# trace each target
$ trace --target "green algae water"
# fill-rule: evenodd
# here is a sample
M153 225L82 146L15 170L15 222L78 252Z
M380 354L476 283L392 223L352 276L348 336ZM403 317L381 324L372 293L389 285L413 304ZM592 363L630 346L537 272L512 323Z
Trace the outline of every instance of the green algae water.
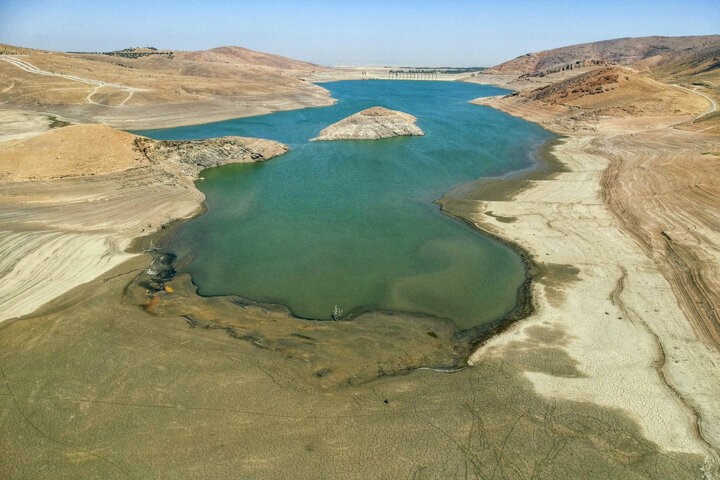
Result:
M434 201L457 185L485 177L502 175L533 167L535 152L553 135L537 126L490 109L467 103L474 98L505 93L498 88L453 82L388 81L348 81L323 84L338 101L336 105L180 128L135 132L157 139L193 139L233 135L269 138L288 144L292 150L287 154L260 164L238 164L205 170L197 185L206 195L207 212L179 227L170 247L184 262L181 270L191 274L201 296L235 295L257 302L284 305L301 318L329 319L336 305L347 315L374 310L405 312L451 319L461 330L481 327L512 311L526 272L520 257L506 246L441 213ZM324 127L366 108L377 105L413 114L426 135L369 141L310 142Z

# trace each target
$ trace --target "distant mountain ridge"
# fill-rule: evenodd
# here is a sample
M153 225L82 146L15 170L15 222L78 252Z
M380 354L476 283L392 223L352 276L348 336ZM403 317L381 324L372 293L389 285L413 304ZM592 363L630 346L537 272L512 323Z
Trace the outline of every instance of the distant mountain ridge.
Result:
M313 71L326 68L315 64L278 55L256 51L237 46L223 46L206 50L190 51L159 49L152 47L133 47L120 50L104 52L95 51L57 52L21 47L0 43L0 54L11 55L41 53L80 55L88 57L101 55L135 60L157 57L203 63L225 63L237 66L244 65L256 67L264 67L281 70Z
M659 36L615 39L569 46L526 54L491 68L490 71L500 73L537 75L575 68L580 66L613 64L633 67L641 69L653 68L690 57L706 54L720 49L720 35L702 36L664 37Z
M304 61L292 59L278 55L260 52L237 46L224 46L207 50L190 52L176 52L180 57L189 60L207 62L232 63L236 64L239 63L256 66L266 67L283 70L314 70L324 68L317 65Z

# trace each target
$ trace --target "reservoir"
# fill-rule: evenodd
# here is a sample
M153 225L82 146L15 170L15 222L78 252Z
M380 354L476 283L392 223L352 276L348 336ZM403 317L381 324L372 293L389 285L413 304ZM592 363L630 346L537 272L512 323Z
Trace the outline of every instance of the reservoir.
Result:
M474 98L505 93L499 88L456 82L392 81L371 80L336 82L322 85L338 100L335 106L300 110L187 127L135 132L155 139L194 139L234 135L274 139L290 146L290 153L263 163L229 165L204 171L197 185L207 197L205 213L179 227L170 246L180 260L181 270L190 274L201 296L235 295L255 302L284 305L297 317L329 320L336 306L347 316L375 310L434 316L451 320L461 330L483 327L507 314L516 304L518 291L525 279L525 266L515 251L441 212L435 201L454 187L484 177L504 175L532 167L539 147L554 136L536 125L468 102ZM324 127L374 105L413 114L426 136L364 141L310 142Z

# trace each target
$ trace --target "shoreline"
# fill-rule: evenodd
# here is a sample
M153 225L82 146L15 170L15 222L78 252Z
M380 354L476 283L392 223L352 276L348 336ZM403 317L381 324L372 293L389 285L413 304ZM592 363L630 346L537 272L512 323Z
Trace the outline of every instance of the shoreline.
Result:
M515 323L531 315L534 310L532 291L533 278L544 273L518 241L514 242L483 228L448 205L451 197L461 195L453 201L463 201L462 194L455 193L471 187L473 194L477 196L477 184L500 187L503 196L512 197L527 188L527 181L543 178L549 178L562 170L563 166L551 153L552 148L562 137L545 141L534 148L533 164L521 170L510 172L500 177L482 177L454 187L433 202L437 205L441 214L458 221L475 233L485 236L501 244L518 255L525 268L525 279L518 287L515 306L503 315L483 325L466 329L456 327L456 334L463 342L462 362L466 363L478 346L494 336L506 330ZM347 313L338 321L351 321L364 315L399 315L454 323L452 319L414 312L359 307ZM237 298L245 305L285 312L289 318L308 322L329 321L295 315L286 305L260 302L237 295L202 295L196 292L199 298ZM159 232L162 244L166 253L175 254L169 247L176 232L174 229L167 230L163 227L164 232ZM200 207L194 215L178 221L178 225L198 217L208 210L203 199ZM438 366L420 366L416 368L435 368ZM190 277L190 281L196 286L190 275L186 274ZM183 262L179 257L177 261Z
M547 273L533 258L531 254L521 243L512 240L480 225L462 211L462 204L470 199L489 200L499 197L509 199L513 198L529 188L528 184L531 180L548 179L562 170L563 166L552 153L552 149L562 137L545 142L538 147L535 157L535 164L522 170L509 173L500 177L481 178L455 187L435 201L442 213L463 223L470 229L494 240L514 251L520 258L525 267L526 274L523 282L518 288L517 301L515 307L507 313L489 324L487 328L462 331L458 333L468 336L469 349L466 360L470 364L471 358L484 343L508 330L515 324L529 317L535 312L536 308L533 292L533 284L536 278Z
M138 255L129 251L129 246L138 238L163 229L168 222L192 217L199 211L204 195L194 187L193 181L203 164L211 165L226 161L228 155L238 162L264 160L285 152L286 147L276 142L235 137L195 142L168 142L140 141L140 137L99 125L74 125L36 137L3 144L0 159L6 169L0 201L5 211L5 224L0 236L0 247L4 252L0 265L5 280L0 287L0 321L32 314L46 303L61 297L72 289L84 285ZM15 162L18 147L35 155L46 155L47 144L55 147L55 162L66 176L57 176L58 172L49 167L41 172L25 162ZM75 162L75 158L84 156L96 162ZM54 262L54 268L48 268L48 260Z
M656 364L659 352L653 349L655 345L642 325L637 325L633 322L618 329L618 325L613 325L616 330L609 329L604 323L605 330L601 333L608 333L610 337L625 341L620 350L615 346L597 337L599 333L595 324L589 336L582 337L583 330L573 330L574 319L566 318L574 312L582 309L597 314L604 321L606 316L597 308L607 308L615 315L626 315L627 296L647 288L641 281L638 285L638 275L631 269L624 273L620 271L613 271L620 283L609 289L605 283L590 286L598 287L592 292L601 296L606 292L608 300L599 306L593 303L567 305L576 299L587 300L588 292L582 299L582 292L573 291L570 287L588 279L583 278L590 262L584 261L573 263L538 261L546 259L531 248L526 250L527 241L543 230L545 222L533 223L532 228L521 235L517 235L517 227L527 220L531 221L542 220L547 213L528 213L527 207L551 205L547 200L555 200L559 208L550 214L557 216L552 222L559 223L578 223L578 213L581 218L587 214L585 207L589 210L597 206L596 202L577 202L572 196L575 189L569 177L575 176L578 183L586 184L597 179L597 169L589 168L585 170L569 168L567 170L549 176L562 178L498 179L499 184L508 183L517 190L513 196L520 201L509 200L507 195L498 195L497 189L488 188L490 200L472 199L466 202L468 219L459 221L472 222L476 228L501 238L504 244L515 245L528 253L528 260L537 263L539 270L534 281L527 283L533 294L535 311L528 317L510 324L500 333L490 335L478 348L474 348L469 363L479 370L481 365L496 365L498 361L502 365L508 365L511 371L525 381L531 384L531 391L553 403L561 403L566 400L584 405L598 405L611 411L628 413L641 429L643 436L660 446L662 454L682 452L702 455L707 458L711 457L706 446L699 445L693 429L702 430L703 424L697 421L693 427L693 414L681 405L679 396L673 396L662 383L663 379L658 377L658 368L664 368ZM184 341L197 345L217 341L210 330L219 330L219 333L226 333L231 337L250 341L253 346L248 346L252 359L256 354L255 349L262 353L266 350L275 350L278 346L265 344L262 338L253 337L252 331L245 336L239 336L243 329L215 322L214 317L210 317L206 320L198 320L194 317L184 319L188 324L173 322L170 335L186 335L183 331L184 327L208 330L208 333L190 332L191 336L185 337ZM553 345L538 356L544 361L546 355L552 365L557 361L565 361L579 372L574 374L571 367L569 373L562 369L557 372L551 372L545 369L530 369L517 359L519 345L528 345L537 344L537 336L540 329L549 337L545 345ZM56 299L28 316L38 321L19 326L12 332L32 330L33 323L43 324L45 316L52 318L67 309L69 305L80 304L84 299L84 285L75 289L66 295L72 298L67 303L64 297ZM578 154L569 147L583 147L578 139L569 137L561 140L552 149L559 162L575 161ZM618 384L617 378L602 378L598 385L592 382L597 381L599 370L590 368L594 362L601 369L610 370L611 377L617 372L622 374L621 385L631 381L632 392L615 391L613 386ZM150 329L162 336L163 328L169 324L168 317L150 317L141 319L148 324L135 328ZM410 378L394 376L395 385L400 385L418 378L425 378L423 371L416 371ZM147 269L150 259L135 257L122 264L130 266L143 265L140 270ZM587 350L594 354L602 354L603 349L607 349L608 357L590 357L590 363L586 362L587 357L577 359L578 351ZM274 385L279 379L284 385L291 373L281 373L277 366L270 376ZM103 279L99 278L87 285L91 289L97 290L99 282L112 284L117 290L119 283L111 278ZM380 370L380 374L372 372L378 382L382 382L381 376L406 373L401 367L395 370ZM633 356L628 363L622 361L629 351L634 354L633 349L653 352L650 356ZM677 355L671 349L667 349L667 356L663 353L665 365L677 359ZM323 368L313 372L313 377L324 378L325 374L332 376L333 372L325 373L327 369ZM465 369L465 373L458 373L459 379L467 381L474 373L469 371L474 369ZM484 386L475 378L476 383L465 387L470 391L475 388L482 390ZM547 245L552 245L559 239L566 243L566 238L555 234ZM578 237L588 233L581 228L569 232ZM710 474L717 469L716 464L711 461L706 467ZM11 321L0 327L0 331L7 331L6 327L16 326L16 322ZM448 430L460 432L465 431L467 426L459 425ZM705 422L709 422L707 409L699 409ZM581 349L571 347L578 342L578 338L590 341L580 344ZM271 317L273 322L280 321L280 315L264 313ZM552 258L563 253L560 249L553 247ZM561 268L563 265L576 266L579 272ZM351 322L339 322L336 326L345 329ZM288 368L290 372L295 372L296 368L289 364L283 364L283 368ZM646 406L637 405L638 398L642 400L650 400ZM450 380L433 378L427 382L438 383ZM387 383L378 383L377 387L382 391L387 388ZM385 393L391 400L391 404L395 405L396 401L392 394ZM177 365L186 365L192 370L192 362L186 361ZM568 218L562 218L562 210L568 210ZM313 325L311 330L302 334L307 334L322 326ZM564 188L550 187L550 183L563 185ZM199 368L199 372L204 379L206 374L203 368ZM34 402L32 394L27 401L31 406ZM86 394L86 398L96 398L94 393ZM571 241L566 247L571 250L575 250ZM195 349L190 349L191 358L195 358ZM542 195L532 198L539 188ZM619 357L620 362L613 363L613 356ZM666 301L661 296L650 300ZM590 271L592 279L597 276L597 272ZM652 268L644 262L641 267L648 269ZM120 275L127 278L128 272L122 271ZM455 388L459 388L458 383L448 383ZM592 189L587 194L594 195L597 191ZM198 214L201 210L195 209L192 217ZM229 367L237 368L236 364L230 362ZM145 338L146 332L142 330L141 337ZM280 357L279 352L274 351L270 352ZM581 318L578 323L584 323L586 319ZM295 337L307 341L308 337ZM672 318L672 315L666 315L663 319ZM418 393L424 398L424 394L421 389ZM75 392L71 390L71 396L76 397ZM478 413L484 414L484 410L478 409ZM592 166L591 160L584 165ZM630 317L638 312L629 312ZM358 408L356 403L349 408ZM381 408L390 408L383 405L381 400ZM426 333L421 331L422 336L427 337ZM395 389L390 389L391 393L396 393ZM307 415L303 410L299 415ZM660 285L659 290L666 293ZM531 170L528 177L533 177ZM472 392L473 399L477 392ZM525 413L519 412L520 418ZM112 271L117 272L121 266ZM649 426L648 422L657 424ZM198 200L200 206L204 202ZM182 369L184 376L186 367ZM125 454L129 459L133 456ZM601 236L599 241L605 241ZM629 338L623 339L623 334ZM223 353L223 357L230 355ZM164 397L160 396L160 403ZM106 298L118 298L114 296ZM180 401L175 402L182 405Z
M439 364L421 364L388 375L404 375L411 371L427 369L442 371L464 368L479 345L510 328L513 324L531 315L534 310L532 291L533 279L543 272L533 261L530 255L517 243L510 242L504 238L480 227L468 219L454 213L443 204L446 197L453 189L434 202L439 208L441 214L459 222L477 234L485 236L507 247L520 257L526 272L524 280L517 290L517 300L514 307L508 312L486 324L468 329L456 327L453 319L408 311L358 308L346 314L340 319L331 321L299 316L293 313L286 305L260 302L237 295L202 295L195 290L191 294L200 299L229 299L233 302L248 307L276 312L300 323L312 324L317 322L326 323L362 321L366 317L379 316L402 317L412 321L446 324L452 325L454 342L452 346L458 355L452 362ZM173 237L184 223L193 220L207 211L204 198L195 213L190 216L173 220L148 236L141 236L134 239L128 250L139 250L149 254L148 268L155 257L152 252L145 252L142 247L148 237L154 239L157 243L152 243L160 256L167 254L176 255L170 247ZM510 173L518 180L526 180L537 175L539 170L543 170L543 175L552 175L553 171L544 171L542 165L546 164L546 160L538 160L536 165L520 171ZM505 188L505 194L511 195L522 191L525 187L517 185L512 185ZM177 271L177 275L187 276L190 283L197 288L190 274ZM502 183L503 179L490 179L482 178L475 181L497 182ZM173 267L184 259L178 257L173 263Z
M120 114L107 113L83 114L73 113L71 109L66 107L60 108L53 112L38 112L25 108L14 107L8 108L0 108L0 124L4 123L4 117L9 117L15 114L24 114L35 117L36 124L13 136L0 137L0 141L26 138L55 128L54 124L102 124L124 131L174 128L227 121L232 119L266 115L277 112L326 107L334 104L336 100L328 96L327 98L270 103L266 105L250 106L246 105L226 107L210 104L202 106L188 104L173 105L171 109L167 106L136 107L125 106ZM156 113L164 108L169 110L163 113ZM109 109L117 107L105 107Z
M720 437L717 426L720 422L717 412L720 380L712 367L718 359L716 350L696 336L668 283L645 251L636 249L632 235L608 206L607 190L613 186L605 179L611 163L595 145L599 140L616 138L610 133L561 133L567 136L553 150L558 159L571 168L550 181L535 181L515 199L521 204L513 207L501 200L484 202L468 215L480 225L529 249L531 256L538 259L567 258L569 252L557 251L552 247L561 233L574 260L561 262L577 266L580 274L570 282L557 278L539 278L534 288L538 302L538 312L513 325L504 335L493 337L471 357L471 362L506 351L517 337L540 325L553 324L573 333L574 341L564 340L559 346L570 353L589 377L585 381L575 381L538 375L526 370L525 375L542 395L554 398L585 400L622 409L632 414L650 439L671 450L677 448L704 451L710 472L718 472ZM602 318L583 320L587 327L579 329L571 309L556 310L566 303L575 303L584 296L589 300L588 293L581 293L572 285L583 282L599 284L592 288L608 290L607 302L597 299L606 315L614 309L618 319L631 318L632 324L641 326L640 332L630 335L629 326L620 326L620 336L635 336L635 344L619 351L614 355L635 357L636 367L619 362L607 354L618 348L607 344L594 329L612 330L598 322ZM594 231L600 243L606 228L617 229L620 236L631 235L624 240L616 238L611 249L587 245L573 254L573 244L584 245L584 237ZM548 214L563 204L566 216L577 210L575 223L593 224L593 216L598 218L597 226L579 230L553 213L554 221ZM539 114L501 104L493 106L510 114L536 121L547 128ZM485 210L532 223L530 231L488 217ZM611 280L602 288L592 271L612 265L616 273L605 273ZM606 364L617 363L617 370L627 370L636 384L632 388L622 371L614 375ZM628 390L639 390L635 395L646 400L644 405L617 393ZM637 152L615 150L615 164ZM648 289L651 283L658 292L666 292L648 302ZM606 148L622 149L622 142L609 140L602 145ZM663 417L663 424L673 423L677 431L658 425L657 416ZM616 263L626 250L635 260ZM581 261L585 248L595 252L595 256ZM565 193L557 192L549 185L553 183L564 185ZM557 290L564 290L560 299L552 300ZM678 444L678 431L684 431L684 439ZM637 132L624 134L628 136L647 134ZM604 351L598 351L598 345L606 344ZM553 197L564 202L553 205ZM553 318L552 310L563 316ZM547 216L547 223L536 221Z
M456 334L462 346L459 362L466 363L478 345L507 328L513 323L529 315L534 310L531 292L532 280L538 273L538 269L529 256L517 243L509 242L503 238L477 226L472 221L455 214L443 204L443 200L453 191L463 186L458 186L434 202L440 207L441 213L465 224L468 228L493 239L509 248L519 255L526 269L525 279L518 289L517 300L512 310L483 326L463 330L456 327ZM161 243L170 240L171 230L167 230L168 224L187 221L197 217L205 211L204 195L196 186L197 175L195 179L190 181L194 189L198 204L180 216L168 217L167 221L155 226L156 231L149 234L166 240L160 240ZM523 183L538 174L544 175L551 158L547 154L548 145L544 144L538 147L535 164L520 171L506 174ZM410 312L392 311L370 309L354 312L352 319L363 315L398 315L430 319L431 321L446 322L450 320L442 317L434 317ZM133 245L142 243L147 234L143 231L124 241L125 247L121 248L124 256L120 263L128 262L141 253L133 250ZM284 305L267 305L244 299L244 303L262 308L268 308L285 312L288 316L299 320L312 322L317 320L294 315ZM512 195L523 188L520 184L502 188L505 195ZM482 178L469 183L481 182L491 183L492 180ZM38 305L39 311L43 310L42 305ZM31 316L38 312L27 312ZM102 275L107 269L97 274ZM75 180L81 181L82 177Z

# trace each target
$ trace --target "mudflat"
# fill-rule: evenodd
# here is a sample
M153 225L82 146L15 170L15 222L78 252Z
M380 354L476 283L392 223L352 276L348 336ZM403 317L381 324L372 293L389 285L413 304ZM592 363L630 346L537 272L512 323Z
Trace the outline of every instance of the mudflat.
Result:
M530 181L529 188L508 201L463 202L464 216L482 227L527 249L544 272L535 284L538 312L489 342L472 357L477 360L515 348L514 342L540 327L559 328L569 336L562 347L586 375L582 378L558 378L529 371L524 375L533 382L536 391L548 397L587 401L623 409L637 419L646 435L669 449L700 448L710 460L711 472L717 472L720 378L718 374L718 321L715 295L709 292L716 285L720 245L716 213L719 209L717 136L686 132L673 127L706 114L710 104L694 92L676 89L666 98L676 116L662 114L662 101L647 105L646 89L612 88L589 106L576 111L544 97L542 89L503 98L477 100L482 103L531 120L568 136L552 150L568 171L555 174L551 179ZM608 114L619 96L628 96L622 103L635 110L634 116ZM512 222L500 222L496 217L513 218Z

